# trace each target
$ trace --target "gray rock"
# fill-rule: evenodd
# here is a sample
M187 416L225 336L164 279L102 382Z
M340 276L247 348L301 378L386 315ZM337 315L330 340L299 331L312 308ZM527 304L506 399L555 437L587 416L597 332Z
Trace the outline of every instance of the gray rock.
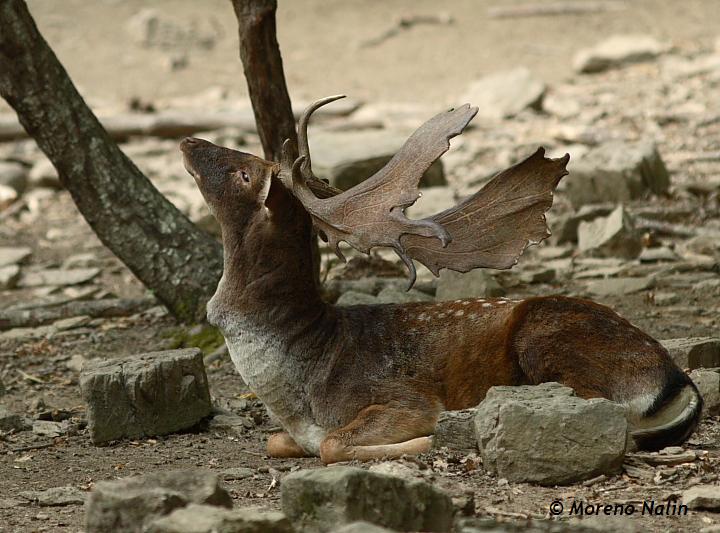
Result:
M471 83L460 101L470 103L479 108L478 116L489 119L500 119L513 117L525 109L530 108L540 109L546 89L546 85L543 81L535 77L531 71L523 66L514 69L498 72L481 78Z
M690 373L690 377L698 389L703 399L704 403L703 409L706 414L710 416L720 415L720 368L713 368L711 369L698 369L694 370Z
M614 210L615 206L611 204L593 204L582 206L575 214L555 215L551 215L552 211L547 213L548 222L553 231L556 241L560 244L568 242L577 242L578 238L578 228L580 223L584 221L589 221L609 215Z
M201 349L184 349L143 354L121 359L88 362L80 378L80 385L83 398L87 405L88 425L93 442L97 444L125 437L134 438L152 435L162 435L191 427L210 414L211 406L209 391Z
M492 274L482 269L476 269L466 273L460 273L447 269L443 269L440 273L437 286L436 299L439 301L444 301L465 298L478 298L504 296L505 290L501 287Z
M411 219L421 219L429 217L453 206L458 202L454 191L450 187L444 186L438 186L425 188L421 192L421 197L413 205L406 208L406 216Z
M453 509L450 497L424 482L407 480L351 467L336 467L301 471L290 474L284 478L281 487L281 499L283 511L297 528L305 532L327 532L341 525L361 520L396 530L449 531L452 525Z
M238 480L245 479L251 477L256 473L252 468L236 467L234 468L228 468L223 470L219 472L220 477L225 481Z
M670 181L668 172L653 141L642 141L634 143L626 143L619 141L609 141L594 148L572 165L570 178L565 184L564 192L575 207L596 203L607 202L619 203L639 198L649 193L661 194L667 191Z
M618 471L623 462L628 440L628 428L624 409L619 405L604 399L585 400L574 396L572 389L553 383L536 386L493 387L477 408L476 433L484 465L489 471L512 482L530 482L545 485L567 484Z
M10 498L2 498L0 501L0 509L10 509L16 507L25 506L27 503L27 501L18 499Z
M645 277L641 278L611 278L594 280L588 283L587 288L590 293L597 296L625 295L650 289L654 286L656 280L652 277Z
M680 297L677 293L669 292L656 292L653 297L653 301L654 305L660 306L664 306L676 304L680 301Z
M34 164L28 175L28 183L30 187L35 188L40 187L56 189L61 189L62 187L57 170L49 160L43 159Z
M6 432L7 431L21 431L27 428L22 416L11 412L4 406L0 405L0 431Z
M0 184L0 210L4 209L12 204L19 198L19 194L11 187Z
M15 190L18 194L22 194L25 190L27 186L28 177L28 172L25 166L15 162L5 161L0 161L0 185L6 186Z
M715 237L708 235L698 235L688 240L683 243L683 248L691 252L698 254L711 256L720 253L720 242Z
M53 268L51 269L38 270L24 273L19 283L19 287L62 286L67 286L81 284L89 281L100 275L100 268L94 268L60 269Z
M21 263L31 255L32 251L30 247L0 247L0 268L9 265L13 265Z
M434 299L429 295L416 289L412 289L409 291L405 291L388 287L381 290L376 297L378 303L401 303L420 302L431 301Z
M688 368L691 370L698 368L711 368L720 367L720 337L698 337L694 338L680 338L668 339L660 341L662 345L666 348L675 362L682 368Z
M687 505L691 509L715 511L720 511L720 485L698 485L688 489L683 492L682 499L683 503Z
M255 426L254 422L248 418L229 413L224 413L220 414L217 414L210 419L208 423L208 431L217 431L236 436L242 435Z
M62 436L68 433L70 429L68 421L59 422L47 420L35 420L32 424L32 432L37 435L49 438L53 438Z
M720 279L707 279L692 285L692 292L694 293L706 295L716 295L720 294ZM713 264L714 269L715 264Z
M669 248L661 245L660 247L648 248L643 249L638 258L641 263L650 263L668 261L674 261L678 260L677 254Z
M12 289L16 287L20 278L21 272L19 266L14 264L4 266L0 266L0 290L8 290Z
M578 232L578 247L580 251L587 255L599 257L617 257L632 259L637 258L642 249L641 239L632 219L621 205L606 217L599 217L591 221L579 223Z
M78 316L65 318L54 321L52 325L58 331L63 331L80 328L89 324L92 322L92 317L85 315L80 315Z
M86 530L90 533L108 533L118 531L140 531L156 519L166 515L177 509L193 503L231 508L232 501L229 495L220 485L216 474L203 470L170 470L141 476L109 481L101 481L96 484L86 503Z
M454 533L593 533L611 531L615 533L641 533L640 529L628 530L624 528L619 516L610 516L612 522L601 527L592 528L587 525L592 519L587 516L582 516L582 522L572 519L568 522L556 520L532 520L510 521L506 519L497 520L493 518L459 517L456 522L454 529Z
M190 24L174 19L163 12L152 8L142 8L127 21L125 28L130 38L131 42L142 47L163 49L177 52L178 48L185 50L189 48L212 49L218 40L217 22L207 17L195 17Z
M645 35L616 35L610 37L591 48L583 49L576 54L573 61L573 65L576 71L582 73L595 73L633 63L651 60L661 54L666 49L663 45L652 37Z
M87 493L82 491L75 487L71 486L62 486L39 491L26 491L19 493L19 496L42 507L60 506L77 505L81 505L85 503L87 497Z
M71 370L80 373L83 369L88 360L83 355L79 354L75 354L69 358L65 363L65 367Z
M392 530L363 521L356 521L332 530L332 533L392 533Z
M439 448L446 447L450 449L459 450L473 450L477 449L477 439L475 433L475 418L478 411L473 408L456 411L447 411L440 413L433 437L433 448Z
M148 525L144 532L149 533L292 533L294 530L285 516L280 512L249 508L245 509L226 509L210 505L189 504L185 507L177 509L168 515L155 520Z
M407 133L387 130L357 130L353 131L321 131L311 132L309 139L313 171L318 177L326 179L333 185L341 189L345 190L363 181L379 170L398 152L409 136ZM445 177L441 161L436 161L425 173L420 183L421 187L445 185Z
M539 268L541 269L524 270L520 272L520 280L524 283L530 284L545 283L549 283L555 280L557 274L555 268Z
M365 305L369 305L378 303L377 298L370 294L351 290L343 293L337 300L336 304L340 306Z

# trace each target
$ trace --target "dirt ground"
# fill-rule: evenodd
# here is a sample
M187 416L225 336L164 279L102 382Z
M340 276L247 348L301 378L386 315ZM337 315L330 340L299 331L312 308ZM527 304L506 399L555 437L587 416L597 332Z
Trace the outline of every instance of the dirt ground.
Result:
M501 69L524 64L550 85L554 96L575 101L581 109L567 121L588 134L633 139L649 134L657 141L674 183L668 197L634 201L629 208L666 210L668 223L719 230L720 159L700 160L687 154L720 153L720 119L720 77L717 73L669 77L660 61L581 79L571 68L573 53L613 33L646 33L672 45L675 56L685 61L711 51L719 35L716 0L640 0L620 3L624 9L592 14L512 19L489 18L489 8L521 3L462 0L445 3L403 0L389 2L280 0L278 27L290 92L297 101L343 92L361 101L437 107L455 103L473 78ZM0 400L10 410L36 419L69 420L66 433L56 437L25 431L0 435L0 531L80 531L83 527L83 506L42 507L23 500L20 492L70 485L89 491L96 481L172 468L203 467L220 472L237 467L252 468L252 476L224 481L237 505L279 509L279 481L287 471L321 466L316 459L289 460L269 459L264 454L265 439L275 429L258 400L251 398L229 360L214 361L207 369L214 403L247 419L246 429L229 434L200 426L185 433L95 447L90 442L78 385L77 359L108 358L178 346L189 328L178 325L159 308L125 318L99 320L43 338L0 339L0 379L8 391ZM135 0L29 0L39 26L87 100L98 110L124 110L134 98L162 107L183 106L186 98L215 105L218 90L224 101L241 101L246 93L237 52L234 17L228 1L157 0L151 4L177 25L158 42L143 46L134 41L128 23L148 3ZM475 454L440 451L388 466L431 481L468 502L467 514L522 524L549 517L548 505L555 499L581 498L598 503L674 500L693 483L720 483L720 419L707 417L684 448L698 451L697 460L673 466L645 468L642 475L628 470L591 484L549 488L510 483L487 474ZM59 265L78 253L87 254L86 266L100 267L101 274L86 285L123 298L147 295L140 283L96 238L64 191L33 194L22 213L0 219L0 246L30 246L32 267ZM717 335L720 306L718 292L697 290L698 281L718 278L717 265L700 267L682 262L668 265L624 265L638 275L656 275L652 290L597 298L658 339ZM462 164L493 167L521 148L537 142L562 151L578 141L562 128L567 119L543 112L519 116L518 123L484 124L469 133L468 145L492 146L500 130L505 143ZM719 514L693 510L688 516L587 519L582 522L606 531L693 531L720 526ZM571 276L540 284L506 282L509 297L555 293L587 296L585 280ZM419 24L375 44L369 44L402 16L444 12L451 16L451 24ZM41 289L23 288L0 293L2 307L48 297ZM653 294L670 291L678 296L677 303L662 307L653 304ZM38 153L25 141L0 148L3 153ZM650 236L679 249L687 239L681 235ZM461 192L472 185L461 177L462 165L448 179ZM542 261L531 251L516 269L517 274ZM174 142L163 146L163 157L174 158ZM561 193L556 204L560 212L568 207ZM53 294L72 294L73 289L63 288Z

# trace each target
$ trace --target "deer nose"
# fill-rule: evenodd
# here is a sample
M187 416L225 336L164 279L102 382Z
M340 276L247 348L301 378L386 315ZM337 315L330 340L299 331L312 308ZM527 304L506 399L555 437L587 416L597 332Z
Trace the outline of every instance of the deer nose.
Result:
M186 151L192 149L200 144L200 139L192 137L187 137L181 141L180 146L181 151Z

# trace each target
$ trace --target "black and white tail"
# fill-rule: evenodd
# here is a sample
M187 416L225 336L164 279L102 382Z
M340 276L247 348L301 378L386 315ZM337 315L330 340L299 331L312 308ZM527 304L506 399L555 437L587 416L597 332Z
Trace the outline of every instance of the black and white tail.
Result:
M677 445L687 439L697 426L701 417L703 401L696 387L685 373L678 369L666 383L647 409L631 425L631 434L638 449L654 451L668 446Z

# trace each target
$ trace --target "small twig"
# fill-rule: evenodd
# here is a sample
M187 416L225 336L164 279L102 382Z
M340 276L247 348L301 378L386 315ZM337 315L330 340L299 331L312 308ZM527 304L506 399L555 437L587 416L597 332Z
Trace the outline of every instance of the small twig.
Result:
M31 381L41 384L45 384L46 382L40 378L34 376L27 373L22 370L18 369L18 373L25 379Z
M602 474L603 475L600 475L585 481L581 484L585 487L591 487L591 486L604 481L608 479L606 475Z
M14 448L10 448L12 452L23 452L28 451L48 448L53 446L56 444L53 442L42 443Z

